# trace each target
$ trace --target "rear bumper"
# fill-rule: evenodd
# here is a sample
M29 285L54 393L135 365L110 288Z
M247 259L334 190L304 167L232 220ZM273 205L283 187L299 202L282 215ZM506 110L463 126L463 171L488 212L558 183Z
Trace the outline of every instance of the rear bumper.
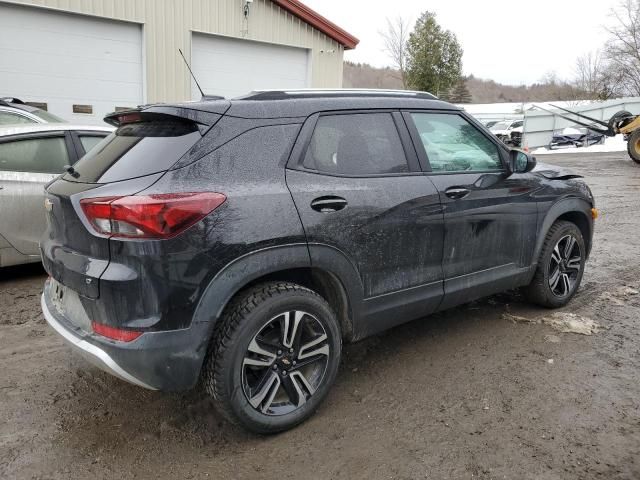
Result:
M65 341L69 345L91 363L103 370L121 379L133 384L152 390L157 389L130 374L121 367L106 351L95 345L90 343L78 336L60 322L56 318L49 309L45 297L44 292L41 298L42 311L47 322Z
M99 368L121 379L138 386L153 390L174 391L186 390L193 387L197 383L202 365L207 349L209 334L209 323L194 323L187 329L158 332L146 332L133 342L122 342L114 341L77 327L54 306L50 292L51 282L47 280L41 300L41 307L46 320L53 329L78 353Z

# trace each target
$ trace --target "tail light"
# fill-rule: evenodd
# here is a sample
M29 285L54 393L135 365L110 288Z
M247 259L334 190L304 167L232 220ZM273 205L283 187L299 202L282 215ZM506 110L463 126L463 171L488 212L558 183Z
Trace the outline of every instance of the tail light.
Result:
M104 197L84 199L80 201L81 208L94 229L99 233L122 238L138 238L167 239L175 236L199 221L218 207L226 200L226 196L220 193L208 192L198 193L181 193L115 197Z

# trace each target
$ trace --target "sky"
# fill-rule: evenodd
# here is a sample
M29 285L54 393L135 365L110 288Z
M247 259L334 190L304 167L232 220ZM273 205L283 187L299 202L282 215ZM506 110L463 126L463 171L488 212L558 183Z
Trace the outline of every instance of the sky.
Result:
M611 23L610 9L619 4L618 0L369 0L302 0L305 4L358 38L360 42L354 50L345 52L345 60L368 63L378 67L391 65L391 61L383 49L383 43L379 33L386 26L386 18L395 18L399 15L413 23L424 10L434 11L441 26L455 33L464 50L463 61L463 73L512 85L530 84L539 81L549 72L555 72L560 79L571 79L574 74L576 58L585 53L601 48L607 37L603 25Z

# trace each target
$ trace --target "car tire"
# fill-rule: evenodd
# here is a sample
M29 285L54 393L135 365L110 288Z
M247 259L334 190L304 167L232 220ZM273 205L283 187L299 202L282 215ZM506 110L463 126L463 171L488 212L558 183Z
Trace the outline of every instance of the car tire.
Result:
M226 419L256 433L265 434L280 432L294 427L309 418L327 395L336 377L341 357L341 333L336 316L326 301L314 291L294 283L282 282L269 282L252 287L238 295L227 308L213 335L210 351L204 367L203 381L205 390L211 397L217 409Z
M623 118L627 117L631 117L633 116L630 112L626 111L622 110L624 111L619 111L615 113L615 114L611 116L608 122L608 128L609 130L613 135L615 128L617 128L618 124Z
M627 142L627 150L630 157L634 162L640 164L640 130L637 130L629 135Z
M584 239L581 231L575 224L567 221L556 221L547 232L532 282L523 290L529 301L548 308L557 308L566 305L571 299L579 287L584 272L586 257L586 251Z

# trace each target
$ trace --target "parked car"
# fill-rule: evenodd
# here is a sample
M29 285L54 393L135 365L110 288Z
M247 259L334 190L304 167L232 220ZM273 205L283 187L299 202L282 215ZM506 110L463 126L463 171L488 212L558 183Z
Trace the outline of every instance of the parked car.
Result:
M495 125L499 121L487 121L484 125L486 126L484 127L490 128Z
M43 123L64 123L64 120L46 111L36 107L28 105L19 99L5 97L0 99L0 126L9 125Z
M606 137L603 134L595 132L586 128L567 127L559 131L554 132L552 139L549 145L549 149L554 149L572 147L582 147L604 143Z
M40 261L38 242L44 231L46 223L44 204L44 186L65 171L65 166L71 165L112 131L112 127L81 126L66 124L30 124L32 125L0 126L0 267Z
M505 121L499 122L490 127L490 131L500 140L505 144L509 145L511 140L511 134L514 130L522 132L524 121L522 120L507 120Z
M172 391L192 388L200 381L224 417L255 432L268 433L289 429L308 418L325 398L337 375L343 341L355 341L413 319L508 289L522 287L530 300L550 308L564 306L577 291L592 244L594 198L582 178L556 167L540 165L527 153L508 149L467 113L428 94L384 91L260 91L239 99L147 106L106 117L117 129L101 146L81 159L75 168L47 186L48 227L41 243L43 262L50 276L41 298L45 319L73 348L113 375L145 388Z

